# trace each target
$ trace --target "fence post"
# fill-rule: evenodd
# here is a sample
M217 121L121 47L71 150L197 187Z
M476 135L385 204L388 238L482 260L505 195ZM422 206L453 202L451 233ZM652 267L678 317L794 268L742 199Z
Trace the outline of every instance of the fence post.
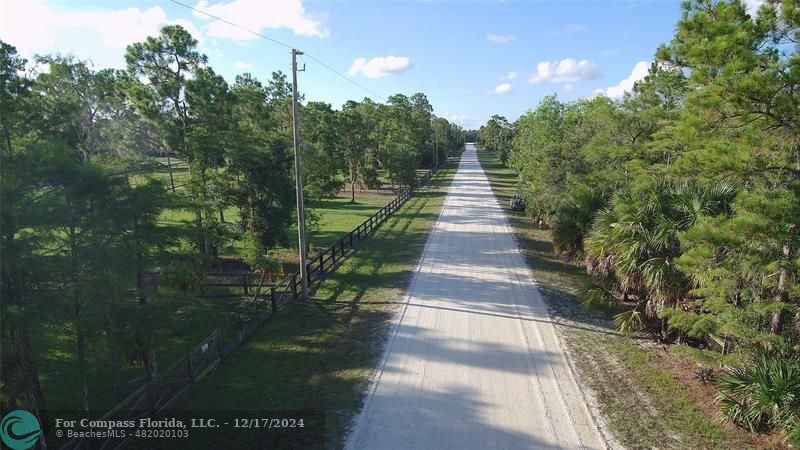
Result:
M336 263L336 244L335 244L330 248L332 256L331 257L331 266L334 266Z
M245 274L242 276L243 280L244 291L245 295L248 295L249 293L249 278L248 274Z
M290 280L291 284L291 287L293 294L294 299L297 299L298 294L297 290L296 281L296 277L297 273L293 273Z
M273 285L270 289L270 298L272 310L272 314L275 315L278 311L277 300L276 302L275 288Z

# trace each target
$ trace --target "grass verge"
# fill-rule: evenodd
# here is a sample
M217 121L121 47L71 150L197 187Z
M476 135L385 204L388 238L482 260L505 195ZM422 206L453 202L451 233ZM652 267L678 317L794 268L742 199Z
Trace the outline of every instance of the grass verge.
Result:
M660 448L717 448L722 449L771 447L777 444L716 420L712 386L702 384L691 376L696 363L663 346L644 343L615 333L609 317L602 313L589 313L581 307L577 296L580 288L590 282L582 267L559 259L554 253L550 232L536 228L523 213L506 210L517 239L543 294L555 313L561 334L577 367L579 380L593 392L599 410L609 431L620 444L629 449ZM480 151L479 158L501 205L508 205L517 185L517 177L513 171L501 165L495 152Z
M257 332L250 340L176 405L176 410L191 411L285 411L316 410L325 414L324 430L315 430L328 448L340 448L348 425L360 405L390 328L390 320L401 302L428 235L435 223L457 164L454 159L425 187L395 213L349 258L345 261L318 286L307 303L292 305ZM187 447L213 447L221 445L252 449L260 445L258 432L229 433L221 430L217 442L195 442L188 440L178 444ZM313 438L314 444L278 439L271 448L320 447Z

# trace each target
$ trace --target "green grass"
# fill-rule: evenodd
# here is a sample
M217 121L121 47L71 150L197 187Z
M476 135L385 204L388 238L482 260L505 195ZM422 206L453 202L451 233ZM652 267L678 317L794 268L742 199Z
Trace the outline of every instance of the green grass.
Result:
M348 259L315 290L307 304L294 304L266 324L242 347L196 387L176 408L183 410L318 410L324 412L326 425L323 432L328 447L339 447L347 425L358 408L388 332L390 318L402 299L414 268L437 217L455 168L455 162L451 162L432 181L429 187L419 192L394 214ZM221 431L218 444L233 445L245 448L257 445L255 433L227 434ZM301 446L294 442L283 442L277 448L296 448ZM201 443L189 441L184 444L190 448Z
M351 203L350 193L345 192L334 198L317 200L310 202L310 206L320 219L317 229L310 230L308 234L309 243L310 247L328 247L336 242L346 233L352 230L394 199L395 194L390 191L360 193L356 190L356 203ZM292 232L297 229L293 227Z
M612 323L606 313L589 313L580 307L578 296L579 290L590 282L580 265L566 262L555 256L550 231L536 228L524 214L506 209L522 251L531 267L543 294L564 326L560 327L569 350L576 364L581 382L595 393L599 408L614 437L627 448L747 448L741 431L722 425L700 408L681 380L667 370L656 365L657 355L645 349L634 340L614 332ZM508 205L517 185L517 177L513 171L501 165L495 153L480 151L479 158L501 205Z
M699 365L710 368L727 367L742 367L746 365L749 360L749 356L745 354L736 352L725 355L715 351L704 349L700 349L684 345L676 345L669 346L669 352L691 359Z
M310 201L306 206L310 213L319 218L316 225L308 228L307 239L311 248L321 250L330 246L367 219L395 198L395 194L387 189L383 191L374 191L356 192L356 201L352 202L349 192L341 192L335 197ZM296 224L292 221L292 225L285 230L285 239L288 244L284 247L279 246L273 250L274 255L285 265L285 270L296 268L297 230ZM194 211L186 209L167 209L162 212L159 220L163 225L191 227L195 219ZM222 256L241 256L242 244L238 241L231 241L221 251ZM224 210L225 222L232 223L238 220L238 208L230 207Z

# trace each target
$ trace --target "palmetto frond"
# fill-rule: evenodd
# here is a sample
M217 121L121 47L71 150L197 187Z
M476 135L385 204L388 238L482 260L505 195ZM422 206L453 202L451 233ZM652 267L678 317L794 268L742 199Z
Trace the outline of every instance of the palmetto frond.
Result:
M584 243L588 272L604 275L613 274L618 281L620 291L624 293L641 292L646 298L645 315L654 318L662 307L673 305L687 294L689 282L671 261L682 254L680 234L691 227L702 216L729 213L737 191L735 184L725 182L708 185L691 182L672 182L658 180L640 190L622 189L615 194L609 206L599 211L595 217L592 230L587 235Z

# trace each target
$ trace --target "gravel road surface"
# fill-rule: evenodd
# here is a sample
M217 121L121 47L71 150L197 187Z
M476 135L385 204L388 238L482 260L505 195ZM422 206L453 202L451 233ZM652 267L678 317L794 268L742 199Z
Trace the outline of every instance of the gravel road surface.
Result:
M606 447L587 407L544 302L515 243L502 206L498 205L472 145L463 155L436 226L428 242L360 415L356 418L346 444L350 449L565 449Z

